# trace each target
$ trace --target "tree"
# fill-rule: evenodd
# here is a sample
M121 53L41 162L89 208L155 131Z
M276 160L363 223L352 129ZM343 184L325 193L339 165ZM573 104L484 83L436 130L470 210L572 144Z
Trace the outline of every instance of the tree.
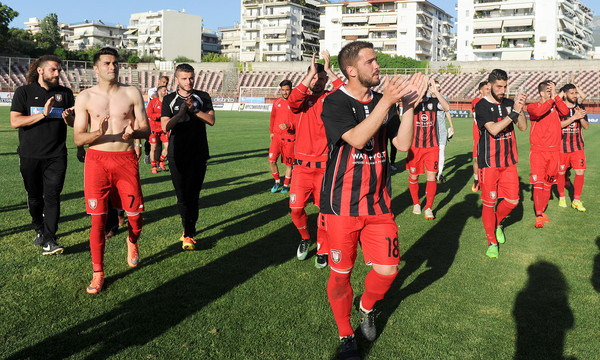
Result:
M55 13L51 13L44 17L40 24L41 32L35 35L34 37L40 50L53 53L55 48L62 47L62 39L60 33L60 28L57 15Z
M26 55L31 57L35 57L37 53L36 45L30 32L26 30L17 28L10 28L8 31L8 35L6 40L3 44L4 51L8 55Z
M6 48L5 42L10 38L8 34L9 30L8 25L13 19L19 15L19 13L8 6L3 4L0 1L0 47L4 49Z
M205 62L230 62L231 60L228 56L214 53L208 53L202 57L202 61Z
M173 60L176 63L193 63L196 61L185 56L181 56L181 55L177 57Z

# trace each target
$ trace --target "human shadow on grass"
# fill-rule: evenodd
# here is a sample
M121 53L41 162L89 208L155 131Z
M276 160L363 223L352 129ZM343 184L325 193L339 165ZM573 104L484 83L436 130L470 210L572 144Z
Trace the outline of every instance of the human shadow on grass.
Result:
M121 302L112 310L48 337L11 355L7 359L39 358L50 359L59 359L67 357L81 357L99 359L105 359L118 356L121 351L131 347L145 346L190 317L195 315L205 307L268 268L282 264L296 257L296 243L282 240L287 238L295 229L290 221L287 225L257 240L240 247L203 266L197 267L194 261L188 264L192 270L153 289ZM239 222L230 224L214 237L220 239L238 235L250 228L256 228L286 215L278 206L269 205L257 210L256 214ZM162 259L176 254L176 246L172 245L155 255L152 261L159 264ZM109 284L125 274L109 277L107 287L102 291L111 291ZM180 346L189 340L182 338ZM141 259L141 267L145 259ZM86 351L86 356L80 353Z
M18 153L16 152L8 152L6 153L0 153L0 156L9 156L18 155Z
M251 158L262 158L264 157L267 161L268 153L268 148L256 150L245 152L233 153L214 156L208 161L209 165L217 165L230 162L244 160Z
M464 197L464 201L455 204L449 208L444 217L438 219L436 224L408 249L401 257L404 264L399 271L394 282L382 301L376 305L376 325L378 334L382 333L385 329L389 319L404 299L425 289L446 275L453 263L459 247L459 241L465 225L469 218L479 218L481 214L478 205L478 194L469 194ZM354 332L358 335L359 343L363 356L367 356L373 344L365 341L359 329ZM406 280L418 272L420 268L425 268L410 283L403 286ZM402 227L400 224L398 232L401 238Z
M600 253L598 253L594 258L591 279L591 283L595 291L600 292ZM597 237L595 242L598 247L599 251L600 249L600 236L598 237Z
M529 276L526 286L516 297L513 312L517 333L515 353L514 360L528 360L535 359L552 360L575 359L563 356L566 331L574 326L574 317L568 301L568 285L564 276L557 266L545 261L538 261L528 267L527 271Z
M220 158L233 156L240 157L245 157L245 155L251 155L257 153L266 153L268 152L268 148L261 148L259 149L249 150L234 152L227 153L223 153L212 155L211 154L211 159L215 159Z
M439 198L439 195L446 193L446 196L437 203L434 203L435 208L434 213L438 212L451 202L450 201L469 183L469 180L472 175L472 168L468 167L464 168L462 167L470 160L470 155L466 154L462 155L457 155L451 158L448 162L448 169L446 177L446 182L438 184L438 188L436 198Z
M22 202L18 204L13 204L0 207L0 213L1 213L20 210L27 209L27 202Z

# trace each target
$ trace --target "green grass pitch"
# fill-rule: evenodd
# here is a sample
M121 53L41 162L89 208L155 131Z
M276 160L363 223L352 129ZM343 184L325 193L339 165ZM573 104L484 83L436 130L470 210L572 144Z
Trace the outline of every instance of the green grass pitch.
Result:
M273 181L267 166L268 113L217 112L215 126L208 129L211 157L201 200L197 251L182 252L178 239L182 232L169 173L152 174L148 165L140 165L146 209L140 245L140 267L131 270L126 264L125 228L107 242L105 260L106 283L103 292L92 297L85 292L92 273L88 241L91 218L85 214L83 191L83 165L76 160L71 130L68 139L69 161L62 201L59 241L65 248L64 255L43 257L40 248L31 244L34 235L26 205L26 195L18 169L17 132L10 127L8 107L0 109L0 180L0 358L15 359L332 359L338 347L337 331L325 292L329 271L314 269L314 244L306 262L294 258L299 236L291 221L286 195L269 193ZM546 212L552 223L535 230L528 161L528 133L517 132L522 201L507 220L506 238L498 260L487 259L479 194L471 193L471 119L455 119L456 134L446 150L446 183L439 185L434 207L436 221L412 214L407 171L394 173L392 206L397 220L402 258L399 275L385 299L379 303L376 322L381 336L371 345L359 336L360 353L368 359L593 359L600 353L600 225L599 176L600 126L594 124L585 132L588 166L582 198L588 212L559 208L555 191ZM361 294L367 269L360 254L352 278L355 294ZM314 237L317 209L309 206L309 223ZM398 153L398 164L404 168L405 153ZM358 327L357 316L353 312L353 324Z

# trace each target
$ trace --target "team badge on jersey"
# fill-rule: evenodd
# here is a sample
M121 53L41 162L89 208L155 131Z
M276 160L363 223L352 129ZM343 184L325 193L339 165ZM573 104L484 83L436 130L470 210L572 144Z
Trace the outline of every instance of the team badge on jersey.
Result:
M413 173L417 170L416 169L415 167L410 167L410 172Z
M564 170L565 169L565 165L560 165L560 170Z
M429 110L433 110L433 105L434 104L431 103L427 104L428 111Z
M290 203L293 204L296 202L296 194L290 194Z
M331 257L333 262L337 264L341 261L342 255L340 250L331 250Z
M490 198L493 200L495 200L497 196L497 195L496 191L490 191Z
M62 100L62 94L55 94L55 96L54 97L57 102L61 102Z
M537 175L535 174L532 175L533 182L536 182L537 180Z
M88 204L91 210L92 210L96 209L97 205L97 199L88 199Z

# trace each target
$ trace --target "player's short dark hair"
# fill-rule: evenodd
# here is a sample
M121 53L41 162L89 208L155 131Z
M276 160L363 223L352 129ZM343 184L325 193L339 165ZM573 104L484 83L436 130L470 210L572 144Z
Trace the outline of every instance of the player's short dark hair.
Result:
M34 83L38 81L39 75L36 69L42 67L48 62L57 62L62 68L62 60L58 56L52 55L43 55L34 61L29 67L27 76L26 80L27 84Z
M569 83L565 85L560 89L560 91L565 93L569 91L569 90L576 89L576 86L573 84Z
M480 82L478 86L478 90L482 90L480 89L485 86L489 83L487 80L485 81Z
M178 64L175 69L175 74L177 74L179 72L193 73L195 72L194 68L190 65L186 63L180 63L182 64Z
M161 79L166 79L168 84L169 80L169 77L165 75L164 75L159 78Z
M340 69L346 78L348 78L348 75L346 71L346 67L354 65L360 51L365 48L373 49L373 44L369 42L363 41L354 41L344 46L340 51L338 55L338 61Z
M506 72L506 71L499 69L495 69L489 74L488 79L488 83L493 83L500 80L501 81L508 81L508 76Z
M116 49L108 47L104 47L95 53L93 59L93 64L96 65L99 60L101 55L110 55L114 56L117 62L119 62L119 55Z
M292 88L292 82L290 80L286 79L282 81L281 81L279 85L279 87L288 86L291 88Z
M157 91L161 89L162 88L168 88L166 86L162 85L161 85L157 87Z
M324 65L319 63L315 63L316 69L318 74L319 73L325 72L325 70ZM310 64L307 70L308 71L310 71Z

